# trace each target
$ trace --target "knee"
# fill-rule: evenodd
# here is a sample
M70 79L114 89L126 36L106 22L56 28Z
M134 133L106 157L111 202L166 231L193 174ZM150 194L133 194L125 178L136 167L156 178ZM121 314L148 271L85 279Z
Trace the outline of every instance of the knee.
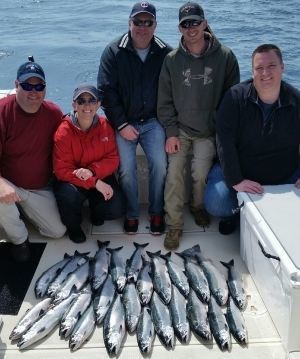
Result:
M48 229L48 233L40 233L49 237L58 239L59 238L63 237L66 231L66 228L62 222L61 223L57 223L55 227L54 225L53 227Z

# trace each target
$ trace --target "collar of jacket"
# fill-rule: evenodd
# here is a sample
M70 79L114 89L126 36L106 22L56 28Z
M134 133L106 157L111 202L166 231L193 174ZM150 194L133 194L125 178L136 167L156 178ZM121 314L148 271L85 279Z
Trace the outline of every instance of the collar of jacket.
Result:
M136 52L135 51L130 33L131 32L125 33L121 38L118 45L119 48L123 48L132 51ZM167 44L161 40L161 39L154 35L151 41L151 45L150 50L152 52L156 52L162 49L167 47Z
M297 104L294 96L292 96L292 92L289 90L293 88L283 80L281 82L279 97L277 101L277 108L288 106L290 105L297 106ZM252 101L253 102L258 104L258 94L253 84L253 80L251 79L247 81L246 80L246 84L248 82L249 86L249 90L246 97Z

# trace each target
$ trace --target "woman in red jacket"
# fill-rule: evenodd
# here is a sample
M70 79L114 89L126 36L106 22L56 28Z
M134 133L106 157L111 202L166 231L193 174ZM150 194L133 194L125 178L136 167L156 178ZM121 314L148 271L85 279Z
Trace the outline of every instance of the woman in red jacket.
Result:
M53 167L57 180L54 189L62 221L66 225L70 239L74 242L79 243L85 241L86 237L80 226L82 218L82 203L87 199L89 203L91 223L95 225L101 225L104 221L120 217L123 213L123 198L114 174L118 167L119 161L114 132L105 117L96 115L100 105L100 101L98 91L93 85L83 84L74 89L73 100L73 113L65 116L54 137Z

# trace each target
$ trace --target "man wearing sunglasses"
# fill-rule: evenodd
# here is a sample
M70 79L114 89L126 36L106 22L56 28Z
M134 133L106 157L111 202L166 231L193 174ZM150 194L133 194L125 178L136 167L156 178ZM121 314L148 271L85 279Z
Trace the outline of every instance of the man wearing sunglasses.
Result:
M208 226L210 221L209 216L204 207L203 198L206 177L216 153L215 146L215 130L214 126L216 109L225 91L233 85L239 82L239 68L237 60L232 51L221 44L210 29L201 6L194 2L188 2L179 8L179 30L182 36L178 48L166 56L159 79L158 106L158 117L165 128L167 137L165 148L168 155L168 170L165 188L165 202L166 222L168 229L164 244L167 249L176 249L179 245L183 230L183 213L185 198L184 174L188 155L192 152L191 168L192 186L191 197L189 203L191 212L198 226Z
M133 6L129 19L129 31L108 45L104 51L101 58L98 76L98 86L103 95L103 108L108 119L116 130L116 138L120 157L119 180L126 198L127 207L124 228L125 233L134 234L138 231L139 209L137 171L136 148L139 143L143 149L148 162L149 174L149 200L150 232L155 235L163 234L164 228L163 206L164 200L163 195L167 164L166 155L164 150L165 134L164 130L157 119L157 97L158 79L162 63L166 55L172 48L154 35L156 27L156 8L145 0Z
M59 238L64 235L65 227L61 222L55 199L49 183L52 173L51 163L53 142L53 136L62 119L62 113L58 107L52 103L44 100L46 91L45 75L42 67L31 59L19 67L15 84L17 93L0 100L0 224L5 230L8 239L12 244L11 250L12 256L16 261L26 261L30 259L30 251L28 239L28 232L24 222L20 217L20 212L33 223L42 235Z

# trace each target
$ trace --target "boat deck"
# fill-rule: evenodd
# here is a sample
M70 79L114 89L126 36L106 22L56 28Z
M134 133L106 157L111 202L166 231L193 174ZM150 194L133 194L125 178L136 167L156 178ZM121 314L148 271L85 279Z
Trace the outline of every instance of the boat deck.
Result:
M231 352L221 352L215 341L208 344L199 341L193 334L188 345L183 345L176 339L174 350L166 350L156 335L151 358L191 359L195 358L216 359L233 358L254 359L285 359L285 352L281 340L248 271L239 254L239 232L226 236L221 236L218 232L216 218L209 228L203 228L196 225L186 209L183 238L178 252L199 243L203 253L219 263L219 268L226 274L226 269L218 262L222 260L227 262L233 258L237 269L243 274L244 286L248 296L248 305L244 315L249 337L249 343L247 347L242 347L232 339L233 343ZM122 220L106 222L102 227L95 227L86 222L82 225L87 235L87 242L80 244L74 244L66 237L58 240L42 238L34 229L30 229L30 242L48 242L33 278L19 312L17 316L2 315L3 323L0 333L0 358L11 359L25 358L40 359L69 358L78 359L109 358L103 342L102 327L97 327L89 341L85 343L82 348L75 352L70 352L67 341L60 339L57 328L46 338L27 350L19 351L16 345L10 342L9 335L15 325L27 309L32 307L37 301L34 295L34 284L39 275L53 264L62 259L64 253L73 254L76 249L81 252L89 252L92 256L97 249L97 240L105 241L109 240L112 248L123 246L124 258L129 258L134 250L133 242L144 243L149 243L146 249L150 251L156 251L160 249L165 253L163 245L163 236L153 236L149 234L149 225L145 207L143 209L138 234L133 236L125 235L122 231ZM118 356L123 359L143 357L138 348L135 335L127 334L122 348ZM173 254L172 259L182 264L181 258ZM4 238L3 233L0 238Z

